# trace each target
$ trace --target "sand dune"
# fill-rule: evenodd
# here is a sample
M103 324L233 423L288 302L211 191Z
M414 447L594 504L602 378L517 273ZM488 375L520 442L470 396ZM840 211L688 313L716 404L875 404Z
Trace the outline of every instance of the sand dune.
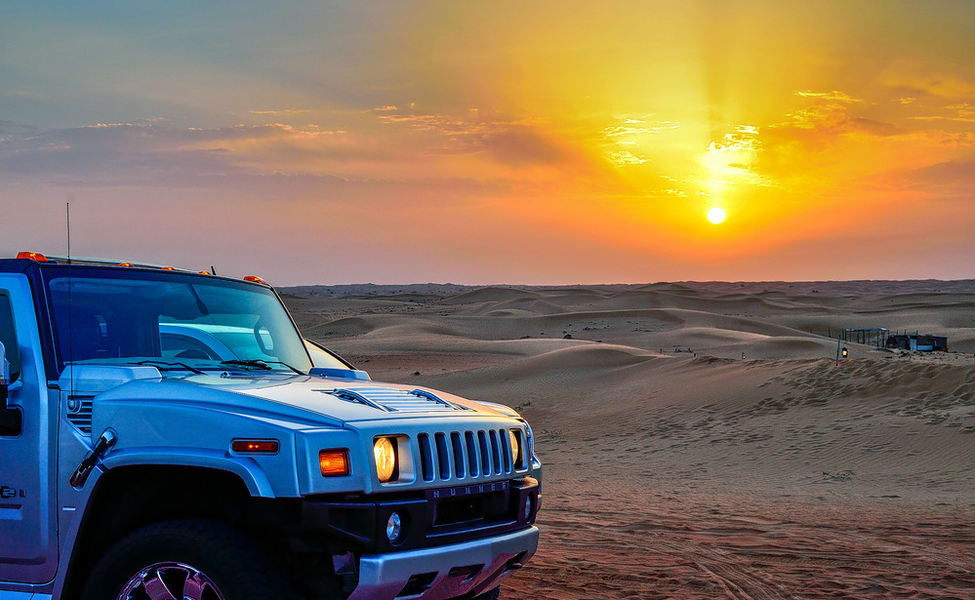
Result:
M975 598L975 311L975 282L697 283L518 289L509 286L471 290L409 288L409 293L331 294L321 289L287 298L306 334L331 346L379 379L413 381L471 397L514 405L533 422L545 471L542 547L531 565L505 586L508 599L665 598ZM852 358L835 365L836 340L825 336L845 327L883 327L948 335L950 347L965 353L909 354L846 342Z
M501 302L509 300L520 300L530 298L537 298L541 296L537 293L518 289L499 287L485 287L447 297L443 299L443 303L448 305L455 304L463 304L489 302Z

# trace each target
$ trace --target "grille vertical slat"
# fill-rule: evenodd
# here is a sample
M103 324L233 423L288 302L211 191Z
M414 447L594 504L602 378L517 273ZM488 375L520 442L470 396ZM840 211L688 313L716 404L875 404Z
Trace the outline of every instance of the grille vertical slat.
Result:
M420 455L422 476L424 480L429 482L434 480L434 472L433 461L429 437L426 433L422 433L417 437Z
M502 464L497 433L494 429L489 431L489 436L491 448L492 464L492 473L500 475Z
M451 477L451 468L448 448L445 435L439 432L435 434L436 449L437 447L438 471L442 480L449 480Z
M453 454L454 474L458 479L462 479L466 477L466 460L461 442L460 435L457 431L450 434L451 440L451 447Z
M503 468L503 472L507 473L511 471L511 457L510 442L506 434L505 430L499 430L498 434L500 442Z
M473 433L468 430L465 434L465 440L467 448L468 466L471 477L477 477L479 474L479 462Z
M490 475L492 471L490 454L487 442L485 431L477 431L481 463L481 473L485 476Z

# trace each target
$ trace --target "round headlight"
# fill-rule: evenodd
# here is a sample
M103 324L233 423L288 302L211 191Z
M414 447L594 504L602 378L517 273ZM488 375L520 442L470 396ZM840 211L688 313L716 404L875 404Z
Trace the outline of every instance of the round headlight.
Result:
M399 514L394 512L390 516L387 522L386 531L387 538L390 543L394 544L398 542L402 534L402 519Z
M387 482L391 480L395 473L396 465L396 453L394 443L392 439L387 437L380 437L375 440L374 445L374 453L377 472L378 477L381 482Z
M524 518L526 521L530 520L532 511L532 501L530 497L528 497L525 502L524 511Z
M518 430L513 430L509 430L509 437L512 454L512 459L517 467L519 463L520 450L519 445L519 437Z

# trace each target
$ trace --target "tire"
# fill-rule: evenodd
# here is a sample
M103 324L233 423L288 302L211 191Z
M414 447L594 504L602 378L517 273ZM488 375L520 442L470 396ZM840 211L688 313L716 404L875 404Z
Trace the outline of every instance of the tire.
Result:
M81 600L136 600L150 598L144 587L151 586L155 597L183 600L184 596L196 600L293 600L295 596L290 587L271 561L252 540L233 528L218 522L198 520L180 520L157 523L137 530L112 547L97 564L83 590Z
M472 600L500 600L500 587L497 588L476 597Z

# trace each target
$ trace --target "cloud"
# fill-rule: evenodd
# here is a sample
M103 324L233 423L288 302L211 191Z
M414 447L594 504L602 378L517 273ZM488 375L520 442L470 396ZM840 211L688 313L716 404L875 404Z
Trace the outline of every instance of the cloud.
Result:
M646 136L652 135L658 132L669 129L675 129L679 127L679 122L667 120L657 121L649 121L644 119L630 118L625 118L618 124L607 127L603 130L603 134L608 138L614 139L618 143L627 143L619 138L629 140Z
M786 114L789 120L770 125L771 128L807 130L825 136L835 136L852 133L863 133L876 136L889 136L899 134L902 130L891 123L860 116L852 115L847 104L830 101L822 101Z
M753 169L762 148L759 128L751 125L739 125L733 131L722 136L720 140L710 142L706 151L699 159L705 170L708 179L703 182L711 193L716 193L730 185L738 183L747 183L755 185L770 185L769 181Z
M649 161L646 157L637 155L625 150L619 151L608 153L608 158L614 166L621 167L644 164Z
M850 103L857 103L862 101L862 99L852 97L844 92L838 90L834 90L829 92L797 91L794 93L798 96L808 98L813 98L837 102Z
M898 61L888 64L886 69L877 75L878 82L906 96L921 97L935 97L951 99L958 99L975 97L975 83L967 78L948 73L932 70L931 65L926 63Z
M32 132L38 129L34 126L7 120L0 119L0 134L22 134Z
M947 113L936 115L921 115L908 117L909 119L923 121L949 121L965 123L975 123L975 105L965 102L961 103L957 103L945 106L944 109Z
M281 124L205 129L193 128L183 129L159 126L151 123L116 122L95 124L74 128L24 133L14 136L0 147L0 169L16 181L29 176L52 182L72 182L76 184L100 184L196 185L212 176L226 177L262 171L244 163L248 153L258 151L262 146L329 138L342 135L342 131L320 130L300 130Z
M388 125L407 125L414 131L431 136L424 147L426 151L435 154L455 155L484 153L498 163L510 166L537 164L557 165L569 158L569 154L552 136L547 134L529 120L508 118L502 115L472 108L462 113L418 113L389 110L377 115L379 121Z
M399 110L396 105L383 105L385 106L380 106L372 108L372 112L379 113L394 112ZM412 108L412 102L411 105Z
M42 99L46 96L33 91L24 89L10 89L8 90L0 90L0 96L6 96L30 99Z
M910 171L907 176L908 179L927 186L931 185L952 187L963 186L970 192L975 186L975 160L967 161L951 161L943 162Z
M210 189L220 195L263 196L276 199L355 199L387 205L407 196L435 203L509 191L511 183L498 178L477 180L461 175L440 174L434 169L397 169L396 157L382 143L365 136L350 136L344 130L302 129L282 124L212 128L174 128L161 125L117 122L43 131L28 131L0 137L0 178L8 188L53 188ZM507 152L544 153L544 148L525 146L525 140L511 140L518 148ZM363 175L350 174L345 165L371 164Z
M275 116L310 113L313 110L309 109L289 109L274 109L252 110L248 111L250 114L262 116Z

